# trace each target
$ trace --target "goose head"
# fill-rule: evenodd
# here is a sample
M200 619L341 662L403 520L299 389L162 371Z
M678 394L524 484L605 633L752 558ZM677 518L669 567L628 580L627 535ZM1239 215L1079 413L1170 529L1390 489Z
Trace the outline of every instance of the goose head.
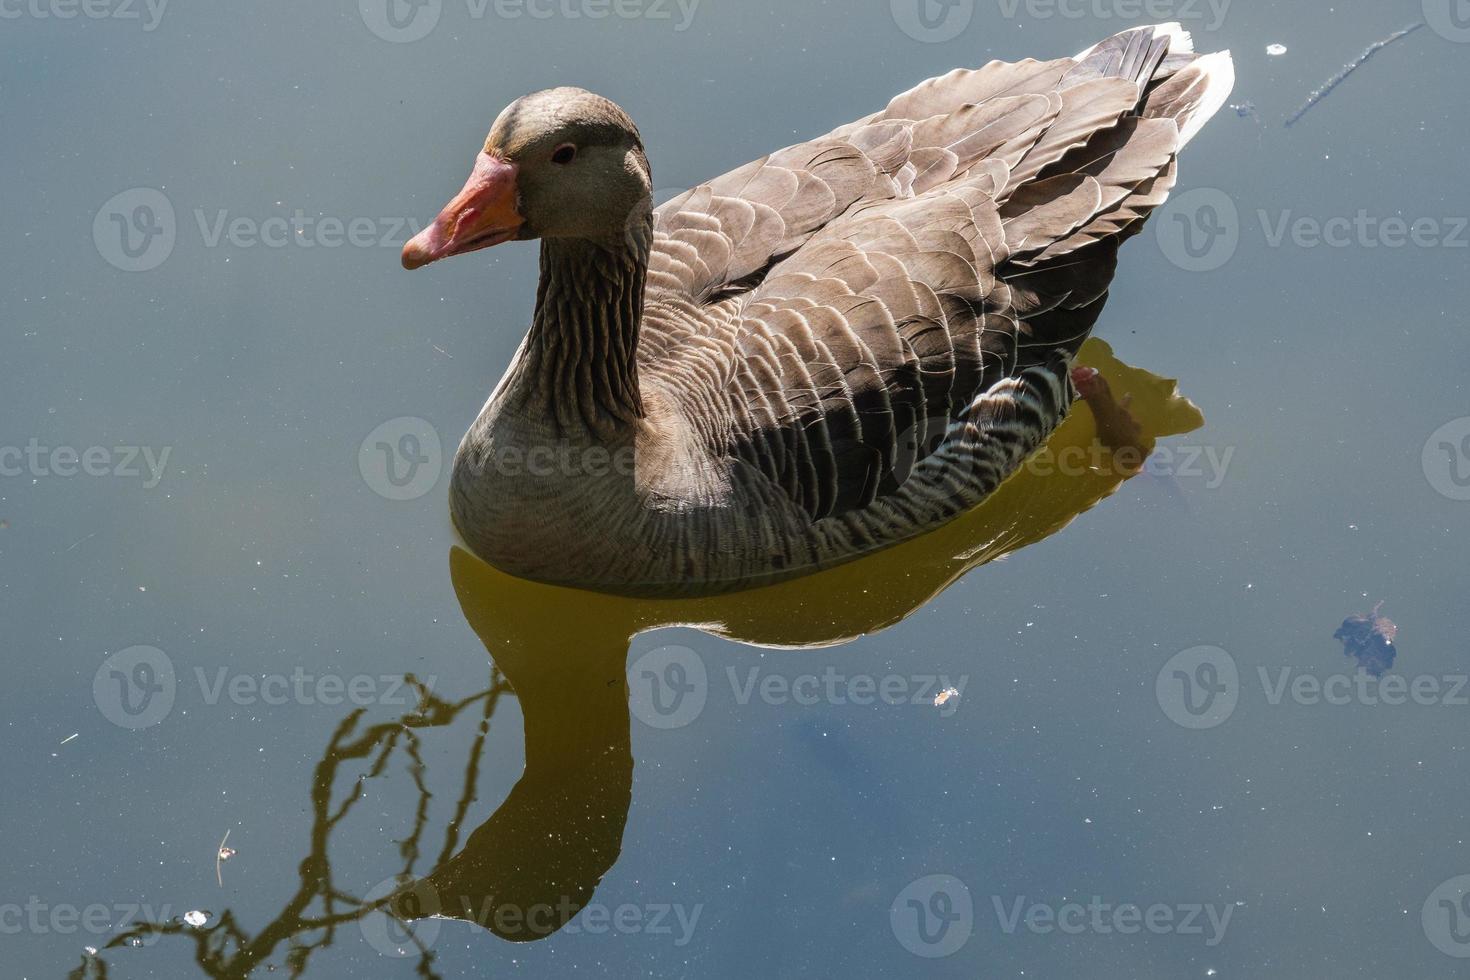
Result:
M570 238L620 245L650 207L651 185L649 168L638 130L628 114L610 100L578 88L554 88L522 97L506 108L496 120L464 186L433 221L404 246L401 264L412 270L439 259L517 240Z

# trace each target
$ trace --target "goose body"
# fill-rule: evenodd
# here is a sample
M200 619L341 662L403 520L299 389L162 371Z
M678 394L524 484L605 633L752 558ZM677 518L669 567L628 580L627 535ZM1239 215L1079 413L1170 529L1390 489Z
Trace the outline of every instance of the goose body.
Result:
M1070 362L1102 310L1121 241L1134 234L1175 183L1177 154L1227 98L1234 79L1228 52L1197 57L1177 24L1126 31L1073 58L991 64L927 80L868 117L746 165L652 209L648 165L635 125L615 104L580 89L554 89L517 100L498 117L466 187L403 252L407 268L514 239L541 239L541 273L534 321L515 359L458 448L451 481L451 514L466 544L484 560L519 577L608 592L674 595L728 591L829 567L931 530L979 503L1041 445L1075 397Z

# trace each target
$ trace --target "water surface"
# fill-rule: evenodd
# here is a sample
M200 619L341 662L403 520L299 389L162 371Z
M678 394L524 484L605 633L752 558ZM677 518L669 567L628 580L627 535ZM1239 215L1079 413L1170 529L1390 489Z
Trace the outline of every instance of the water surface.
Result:
M354 911L407 867L438 896L564 896L577 917L545 939L513 923L426 920L414 928L438 976L1455 977L1470 949L1465 761L1464 535L1470 523L1465 149L1469 46L1448 2L1175 4L1203 51L1231 47L1250 116L1224 111L1185 153L1175 207L1127 246L1094 353L1133 392L1171 461L1125 482L1053 474L943 536L769 595L679 610L514 584L454 553L441 466L518 344L534 303L535 249L510 246L408 277L397 249L458 184L495 112L526 90L576 83L615 98L639 121L662 196L873 110L907 85L960 64L1072 53L1134 22L1124 4L961 3L965 26L891 5L708 1L665 17L544 17L444 0L432 30L409 41L371 5L132 5L137 17L50 16L65 5L6 6L0 27L4 400L0 443L27 458L0 481L0 620L7 624L0 948L7 976L101 975L84 953L142 921L209 912L208 925L101 952L109 978L185 976L290 966L294 943L308 977L413 976L421 961L410 937ZM1379 600L1399 628L1395 673L1433 693L1397 704L1355 681L1332 631ZM1432 24L1382 51L1288 131L1281 121L1364 47L1428 13ZM384 439L406 455L393 483L374 476L372 450ZM1117 905L1156 913L1154 928L1120 933ZM408 673L439 698L423 717ZM1422 232L1399 245L1390 218ZM1067 438L1092 438L1082 411Z

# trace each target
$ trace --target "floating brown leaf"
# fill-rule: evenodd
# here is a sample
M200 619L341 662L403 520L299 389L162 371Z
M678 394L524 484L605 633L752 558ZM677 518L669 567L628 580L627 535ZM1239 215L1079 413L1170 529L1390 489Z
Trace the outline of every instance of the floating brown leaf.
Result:
M1379 601L1370 613L1349 616L1334 634L1334 638L1343 641L1345 655L1354 658L1362 668L1375 677L1380 677L1392 667L1396 654L1395 639L1398 628L1392 621L1378 614L1383 602Z

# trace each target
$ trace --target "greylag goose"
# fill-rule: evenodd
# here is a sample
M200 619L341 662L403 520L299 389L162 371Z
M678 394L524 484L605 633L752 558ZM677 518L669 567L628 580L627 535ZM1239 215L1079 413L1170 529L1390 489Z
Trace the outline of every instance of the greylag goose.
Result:
M466 545L482 559L515 576L584 589L638 595L689 595L751 587L832 566L930 531L984 500L1044 442L1075 398L1071 360L1102 311L1121 242L1136 233L1176 182L1176 155L1224 103L1234 82L1229 52L1195 55L1188 33L1170 24L1125 31L1069 59L993 63L927 80L872 115L750 163L653 208L649 166L636 125L617 104L579 88L557 88L524 96L498 115L462 191L402 251L406 269L514 240L540 239L540 280L530 332L456 453L449 492L452 517Z

